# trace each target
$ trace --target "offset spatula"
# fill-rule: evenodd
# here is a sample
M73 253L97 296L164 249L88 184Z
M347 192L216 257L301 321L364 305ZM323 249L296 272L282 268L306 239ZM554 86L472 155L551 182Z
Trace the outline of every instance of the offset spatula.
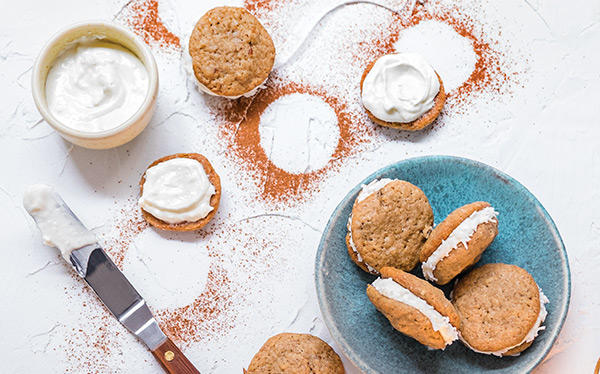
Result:
M72 251L70 255L70 260L76 271L88 284L117 319L124 326L144 343L167 372L175 374L191 374L199 372L176 346L161 330L144 300L104 251L99 244L95 243ZM61 198L56 194L59 203L77 222L83 225Z

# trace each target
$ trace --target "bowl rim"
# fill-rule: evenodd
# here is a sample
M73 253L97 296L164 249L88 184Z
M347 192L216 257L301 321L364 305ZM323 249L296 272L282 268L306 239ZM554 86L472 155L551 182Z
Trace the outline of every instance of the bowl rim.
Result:
M38 110L44 119L58 132L75 138L86 139L98 139L107 138L117 134L132 126L143 118L146 113L153 108L158 90L158 70L156 62L149 46L132 32L114 23L101 20L93 20L80 22L64 27L51 36L41 49L33 65L31 86L33 98ZM45 98L45 81L48 75L42 73L44 67L43 63L53 48L71 33L75 31L90 29L103 29L109 29L129 40L139 49L140 55L131 51L141 61L148 72L149 80L147 93L143 102L134 114L118 126L107 130L99 131L84 131L71 128L60 121L52 114L47 105L47 101L41 98ZM117 40L107 37L106 39L125 48L131 50Z
M350 190L336 207L330 217L323 231L318 247L315 259L314 279L319 307L324 321L332 337L340 347L343 353L357 368L366 373L371 373L372 369L361 360L359 356L343 337L335 324L327 305L324 290L325 285L321 269L325 258L326 237L343 209L356 196L363 185L377 178L392 168L402 164L434 160L444 162L456 162L487 170L497 176L506 183L511 185L524 193L527 198L535 204L554 233L556 242L559 244L563 267L566 274L564 281L566 293L563 298L558 311L560 315L556 331L550 342L539 357L526 364L525 372L529 373L542 362L554 345L564 325L568 312L571 294L571 273L566 248L554 221L541 203L528 189L515 179L498 169L479 161L461 157L446 155L430 155L409 158L390 164L379 169L365 178L358 184Z

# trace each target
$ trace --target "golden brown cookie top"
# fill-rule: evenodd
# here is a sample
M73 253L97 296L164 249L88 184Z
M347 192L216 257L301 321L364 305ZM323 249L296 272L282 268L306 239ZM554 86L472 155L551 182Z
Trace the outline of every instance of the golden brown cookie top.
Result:
M357 251L365 263L378 270L386 266L391 266L408 272L418 263L421 247L427 238L433 224L433 212L426 196L419 188L408 182L400 180L393 180L380 189L359 202L355 202L352 212L352 221L350 227L352 238Z
M359 260L358 253L353 250L351 240L351 234L347 232L346 239L347 251L352 261L357 265L363 270L368 273L375 275L379 274L378 273L374 268L371 268L365 264L361 257Z
M257 19L244 8L234 7L217 7L204 14L197 23L191 35L189 45L189 52L192 59L194 73L199 82L215 94L225 96L238 96L249 92L262 84L267 78L273 66L275 57L275 47L269 34Z
M250 374L341 374L345 372L341 359L329 345L322 340L314 336L306 334L282 333L269 338L266 342L260 349L253 358L246 372Z
M195 222L185 222L174 224L163 221L142 209L141 210L144 219L151 225L162 230L177 231L192 231L197 230L205 226L215 215L219 207L221 194L221 185L219 177L206 157L197 153L179 153L160 158L149 165L148 169L162 162L177 158L187 158L195 160L202 164L205 171L210 182L215 188L215 194L210 197L210 204L213 209L209 212L207 216ZM143 187L146 180L146 174L144 173L141 178L140 183L140 195L143 195Z
M484 265L471 271L458 282L454 288L452 295L452 302L458 312L462 322L460 330L462 338L474 349L485 352L496 352L520 344L535 325L540 312L540 291L533 277L525 270L517 266L498 263Z
M368 109L364 108L369 118L375 123L382 126L404 130L411 131L418 131L430 125L440 115L446 100L446 94L442 79L436 71L440 86L438 94L434 97L434 104L432 108L417 119L411 122L404 123L396 122L388 122L375 117ZM368 64L362 75L360 83L361 95L365 78L378 60L376 59L369 64Z

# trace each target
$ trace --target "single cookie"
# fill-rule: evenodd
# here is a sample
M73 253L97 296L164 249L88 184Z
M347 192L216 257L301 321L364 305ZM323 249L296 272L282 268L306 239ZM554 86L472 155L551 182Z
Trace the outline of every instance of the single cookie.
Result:
M392 122L383 120L374 115L370 110L365 107L366 112L369 118L374 122L379 125L393 128L411 131L418 131L430 125L440 115L446 100L446 95L442 79L437 72L434 72L439 82L439 90L433 99L433 106L415 120L406 122ZM379 59L388 55L384 55L369 64L364 71L360 81L361 95L363 95L363 91L365 80Z
M420 251L423 244L426 240L433 224L433 212L426 196L419 188L408 182L400 180L383 179L374 181L363 187L354 204L348 223L348 232L346 239L349 255L354 262L364 270L376 275L382 267L389 266L408 271L414 268L419 260Z
M144 219L151 225L160 229L174 231L191 231L199 229L205 226L215 215L219 206L221 194L221 185L219 177L208 160L202 155L195 153L181 153L163 157L155 161L149 165L148 169L166 161L179 158L189 159L194 160L200 163L210 183L214 188L214 194L210 195L209 204L212 209L202 218L192 222L170 223L164 221L147 212L143 208L141 209ZM143 196L144 190L144 185L146 182L146 171L142 176L140 182L140 195Z
M342 374L345 372L341 359L329 345L322 340L314 336L307 334L282 333L269 338L266 342L260 349L253 358L246 372L250 374Z
M542 324L547 314L544 304L548 303L548 300L529 273L518 266L498 263L484 265L473 270L457 282L452 293L452 302L461 317L460 338L468 347L477 352L499 356L515 355L530 346L539 332L545 328Z
M494 239L498 232L498 226L497 213L489 203L480 201L469 204L455 210L443 221L434 228L421 250L420 259L424 276L427 279L441 285L446 284L467 268L473 265L480 259L481 255Z
M275 47L269 34L257 19L244 8L234 7L217 7L204 14L196 24L189 41L189 53L192 59L194 73L203 90L210 94L232 98L253 94L266 80L273 66L275 57Z
M367 286L367 295L376 308L387 318L395 329L429 347L435 349L443 349L458 338L458 329L460 325L460 319L455 309L449 300L444 296L443 292L427 282L409 273L389 267L383 267L381 271L381 278L376 279L372 284Z

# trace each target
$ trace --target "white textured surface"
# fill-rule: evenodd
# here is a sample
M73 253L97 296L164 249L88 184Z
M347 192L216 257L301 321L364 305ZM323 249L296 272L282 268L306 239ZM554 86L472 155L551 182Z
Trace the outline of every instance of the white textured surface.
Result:
M259 129L262 147L269 159L278 167L292 173L301 173L308 172L322 168L327 164L337 145L339 137L338 121L334 109L321 98L310 94L293 93L279 98L269 105L261 115Z
M170 308L186 306L194 301L197 296L201 294L205 287L209 268L211 262L205 246L194 240L164 240L160 233L154 230L145 230L136 237L125 255L123 266L123 272L130 279L136 279L135 286L139 293L143 295L148 304L156 308Z
M318 310L313 281L314 255L321 231L335 206L349 188L380 167L403 158L431 154L450 154L477 159L509 173L533 192L555 219L569 252L573 283L570 313L555 347L536 373L591 372L598 357L600 282L596 272L600 262L600 137L598 96L600 56L600 3L587 1L533 0L483 1L484 18L502 28L502 35L514 49L521 51L517 62L525 66L524 79L513 95L491 103L475 102L466 113L452 113L438 129L407 137L394 136L395 132L376 128L383 141L355 156L323 184L314 198L296 208L273 208L253 199L253 191L240 189L236 182L240 176L235 164L222 156L228 151L213 141L218 135L202 98L188 82L178 56L157 53L161 82L157 111L147 130L129 144L113 150L93 151L75 147L64 141L39 117L30 94L31 66L36 55L50 34L70 23L96 18L111 19L125 2L57 0L52 2L15 1L4 4L0 13L0 153L4 178L0 182L0 216L3 267L0 273L0 354L3 370L16 373L86 371L73 365L74 355L86 355L95 338L88 335L106 311L71 273L54 249L42 246L40 235L19 203L24 186L41 181L54 185L82 220L105 240L123 201L136 195L139 176L150 162L167 154L193 150L206 154L222 177L224 196L214 230L237 233L224 243L217 234L200 238L197 245L218 247L232 254L228 266L242 273L248 269L235 266L243 244L261 237L269 240L263 251L272 251L272 258L259 257L248 268L260 275L253 279L255 293L237 313L236 328L205 344L196 342L184 350L203 372L239 372L268 337L282 331L310 332L331 341ZM93 361L104 372L129 373L161 372L148 352L115 321L109 323L110 354ZM171 30L185 37L198 17L219 1L161 1L160 11ZM441 72L457 63L444 50L433 48L426 55ZM290 76L320 75L306 56L287 69ZM335 45L339 34L320 35L309 48ZM328 19L329 26L343 20L343 13ZM323 76L338 80L345 75L328 71ZM330 47L322 53L324 61L338 50ZM378 13L369 9L363 22L370 22ZM189 236L179 235L178 240L191 240ZM132 275L134 285L142 280ZM356 372L345 362L349 373Z

